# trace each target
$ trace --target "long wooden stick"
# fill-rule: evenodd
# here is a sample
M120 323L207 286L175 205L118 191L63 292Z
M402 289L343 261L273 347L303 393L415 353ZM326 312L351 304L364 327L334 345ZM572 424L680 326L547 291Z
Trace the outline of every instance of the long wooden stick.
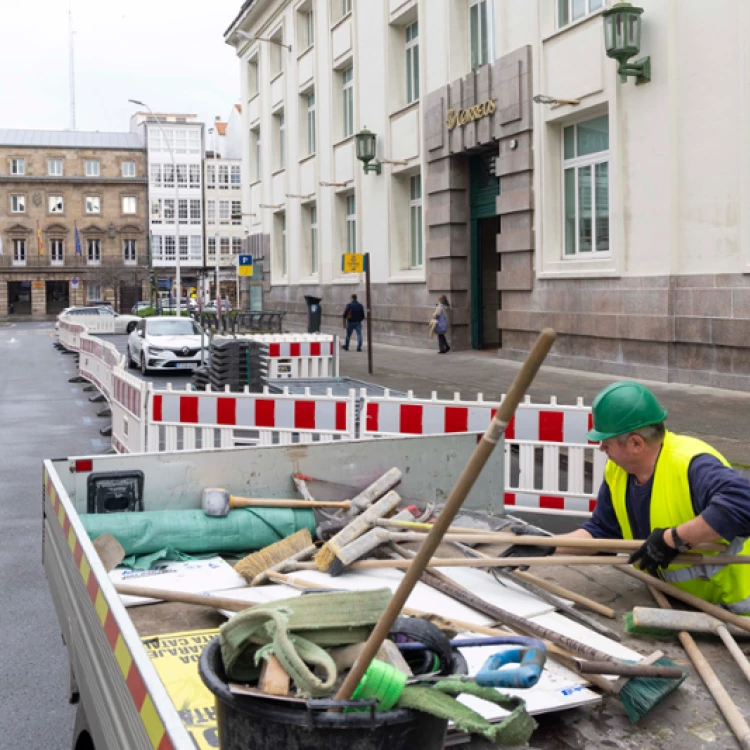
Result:
M409 562L409 567L386 610L373 630L358 658L335 696L337 700L349 700L387 635L444 536L504 432L522 398L555 341L556 335L552 329L544 329L517 375L486 431L477 445L415 559Z
M708 689L743 750L750 750L750 727L737 706L733 701L716 674L698 647L691 635L687 631L682 631L677 634L681 644ZM671 609L671 606L662 591L649 583L649 589L658 606L664 609Z
M525 536L507 532L493 532L484 530L450 527L444 537L445 540L462 541L470 541L476 543L518 544L518 545L564 547L575 549L585 549L602 552L633 552L643 545L644 540L604 539L580 539L557 536ZM385 519L379 519L378 525L396 529L405 529L397 541L418 541L426 537L416 527L426 530L430 528L431 524ZM725 552L729 546L724 544L701 544L693 548L699 552Z
M615 619L616 614L615 610L602 604L575 592L527 572L516 570L514 576L521 578L540 587L557 596L569 599L579 605L611 619Z
M730 612L718 606L705 601L697 597L632 567L620 568L624 573L645 583L655 589L674 598L678 599L725 622L731 623L744 630L750 632L750 619Z
M230 508L261 507L292 508L337 508L348 509L352 506L350 501L322 501L298 499L274 498L248 498L235 496L231 496L230 504Z
M223 609L238 612L253 607L254 603L231 598L179 592L166 589L153 589L149 587L126 584L115 584L115 589L119 594L138 597L210 607L216 609Z
M629 566L628 557L624 555L604 556L574 556L554 555L545 557L523 557L478 559L456 558L431 558L427 564L432 567L455 567L482 568L532 566L549 567L572 566L595 566L600 565ZM709 563L713 565L750 563L750 556L717 555L711 557L679 555L672 561L676 564L691 565ZM389 569L387 568L408 569L413 561L403 560L363 560L347 566L346 570ZM301 563L294 569L301 570L313 570L318 569L315 563Z

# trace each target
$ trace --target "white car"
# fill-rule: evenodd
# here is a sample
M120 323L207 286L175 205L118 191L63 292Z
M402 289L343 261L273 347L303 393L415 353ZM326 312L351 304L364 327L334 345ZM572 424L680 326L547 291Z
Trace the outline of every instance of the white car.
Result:
M134 330L129 335L126 354L128 365L131 369L138 367L145 376L150 370L193 370L201 365L201 351L203 347L203 360L208 360L208 336L202 336L201 326L190 318L184 317L159 316L141 319Z
M74 317L81 316L114 316L114 334L123 334L130 333L141 319L139 316L116 313L111 307L101 306L87 306L85 307L72 307L64 309L57 317L55 329L58 330L60 320L63 315L69 315Z

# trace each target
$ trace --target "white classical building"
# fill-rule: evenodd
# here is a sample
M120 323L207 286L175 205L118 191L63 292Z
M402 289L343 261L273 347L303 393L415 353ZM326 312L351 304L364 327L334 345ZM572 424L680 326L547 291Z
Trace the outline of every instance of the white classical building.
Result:
M617 61L607 56L603 27L613 0L246 0L224 36L236 48L240 64L244 126L242 182L250 249L263 262L266 308L288 310L287 321L304 324L304 294L323 298L324 324L338 329L340 310L351 292L362 292L362 278L341 271L344 252L370 252L375 340L427 346L426 323L439 293L448 295L453 309L451 338L454 347L492 348L505 358L522 358L542 326L553 325L560 334L548 362L615 375L750 389L750 74L750 4L745 0L690 1L644 0L639 55L651 59L650 81L620 80ZM355 154L355 134L366 127L376 134L380 172L365 173Z
M236 306L237 294L237 259L241 252L246 233L243 227L242 190L241 170L242 158L243 125L240 105L235 105L226 121L216 118L212 126L207 129L205 162L204 166L206 243L206 272L208 296L215 298L216 277L218 273L222 299L228 297Z
M172 289L175 277L177 246L179 250L182 296L198 286L204 264L203 191L204 126L195 115L156 113L160 124L148 113L138 112L131 117L131 131L138 133L147 150L149 207L149 228L151 239L151 260L161 292Z

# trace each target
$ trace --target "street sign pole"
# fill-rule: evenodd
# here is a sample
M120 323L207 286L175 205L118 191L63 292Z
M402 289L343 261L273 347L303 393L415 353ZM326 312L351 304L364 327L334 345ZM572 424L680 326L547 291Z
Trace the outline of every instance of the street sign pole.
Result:
M372 336L372 323L371 300L370 265L370 255L367 251L364 255L366 294L366 308L367 330L367 344L368 366L368 373L373 374L373 359Z

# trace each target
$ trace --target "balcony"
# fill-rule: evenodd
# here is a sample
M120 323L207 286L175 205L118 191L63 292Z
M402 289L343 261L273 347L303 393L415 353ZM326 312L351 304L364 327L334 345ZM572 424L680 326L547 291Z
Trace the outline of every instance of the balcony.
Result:
M73 271L84 271L88 268L114 267L131 268L140 264L146 264L146 258L139 256L136 261L124 261L121 257L117 259L107 256L95 263L89 263L85 255L66 255L62 260L50 258L47 254L41 256L27 253L25 259L15 259L12 253L0 256L0 270L19 268L42 270L40 269L52 269L56 271L63 269Z

